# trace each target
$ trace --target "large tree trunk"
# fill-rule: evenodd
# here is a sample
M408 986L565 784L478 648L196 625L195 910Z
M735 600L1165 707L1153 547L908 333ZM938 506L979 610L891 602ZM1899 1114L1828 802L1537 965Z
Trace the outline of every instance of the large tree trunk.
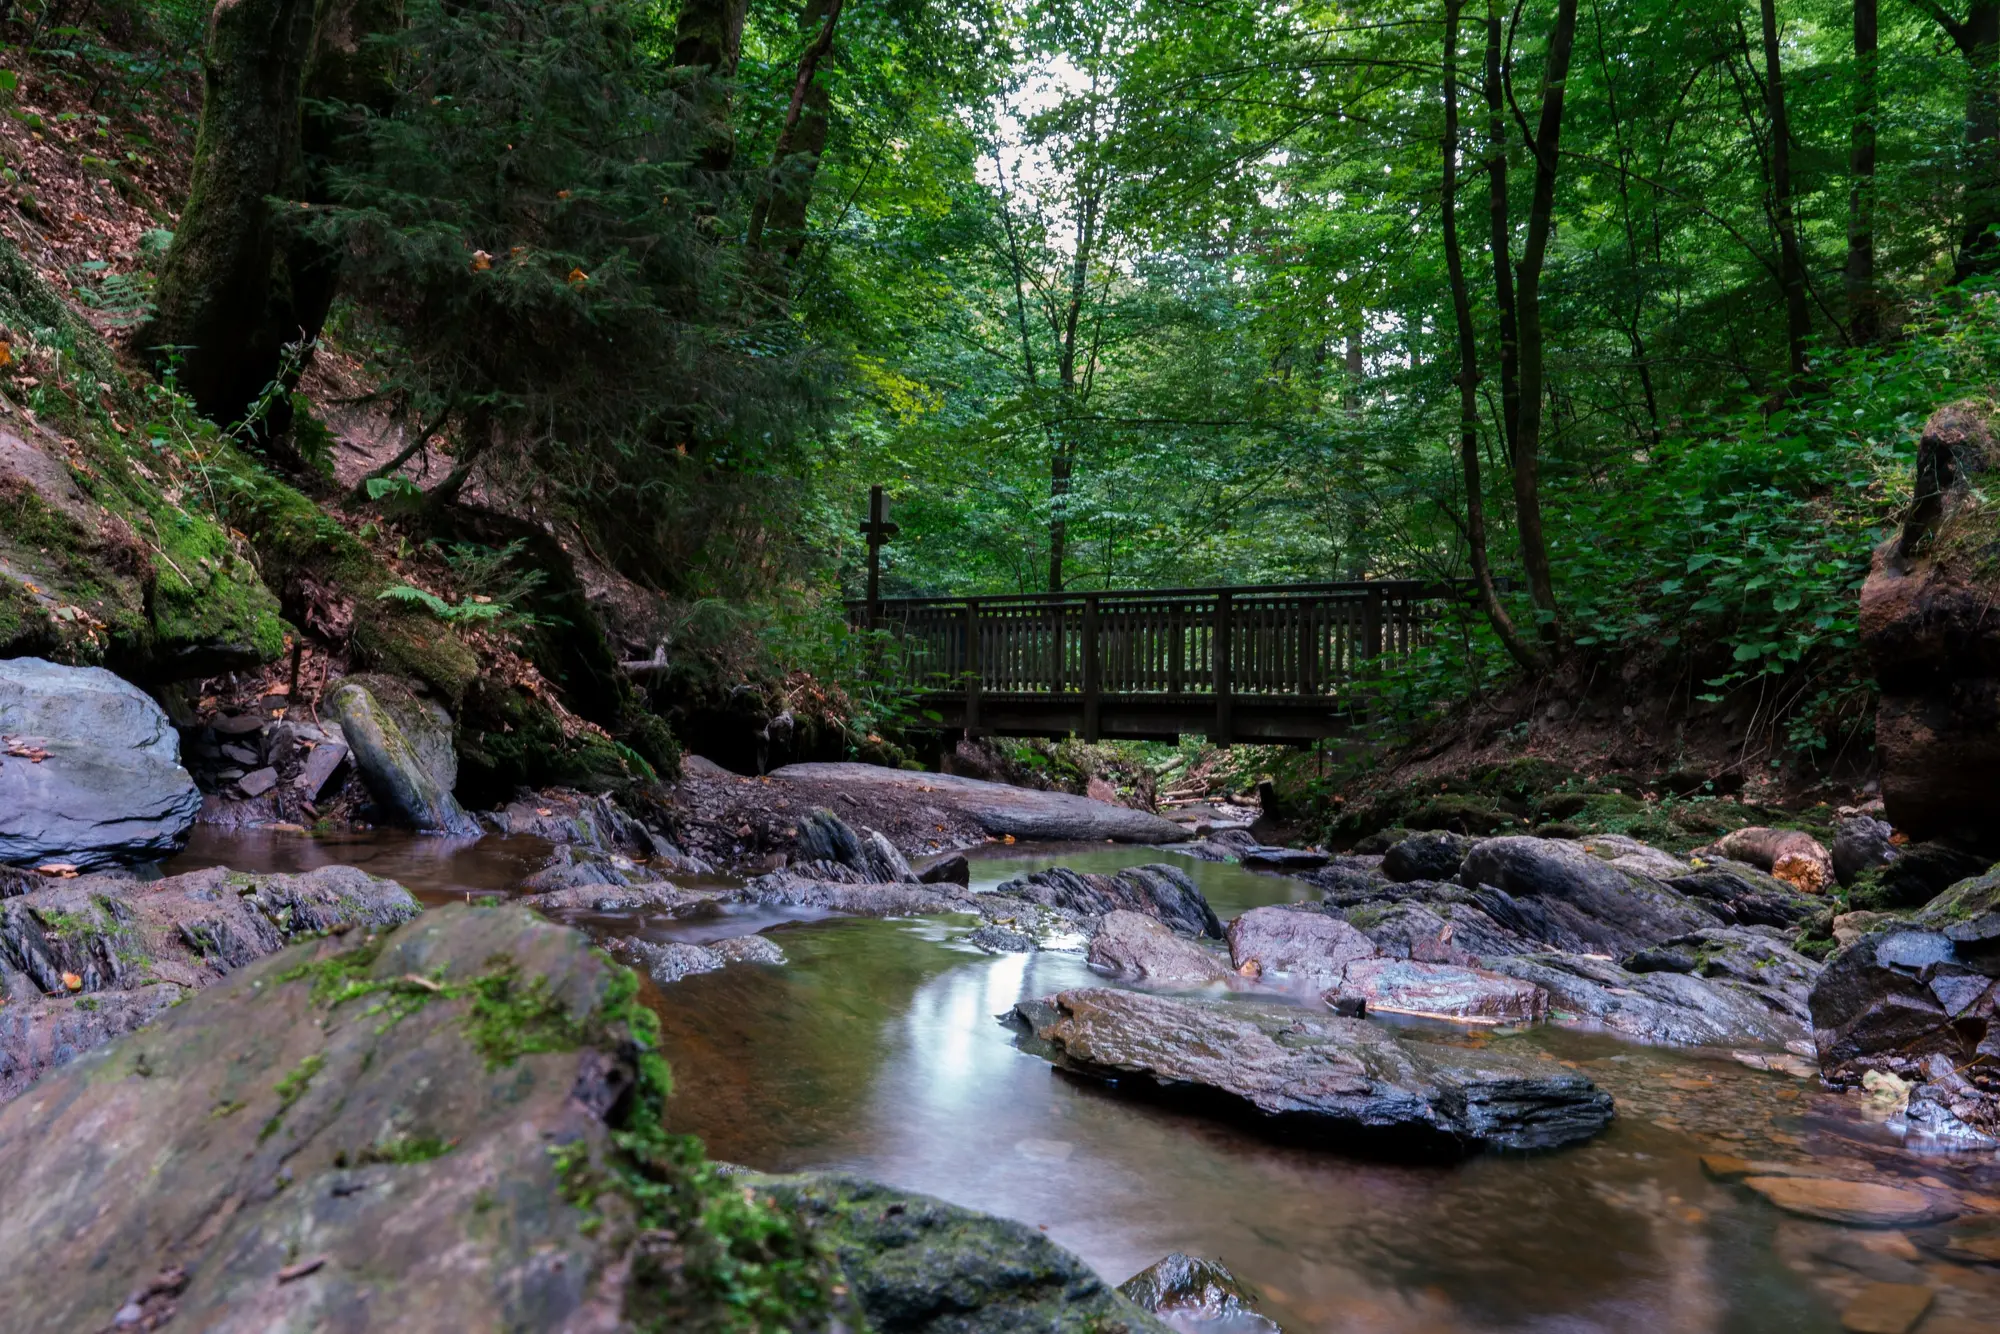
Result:
M1780 276L1786 312L1788 374L1795 384L1806 373L1806 343L1811 330L1804 263L1795 220L1790 158L1791 138L1783 84L1775 0L1761 0L1762 38L1771 151L1770 159L1774 222L1778 232L1780 251Z
M708 172L723 173L733 165L735 150L732 87L738 64L748 0L687 0L677 20L673 58L675 64L707 71L692 95L704 125L696 155L696 165Z
M788 262L802 253L804 225L817 168L829 134L829 95L818 73L832 46L844 0L808 0L799 25L811 37L800 59L790 102L773 151L769 182L754 207L749 229L749 246L754 250L763 247L766 230L776 233Z
M1844 285L1852 341L1869 345L1880 338L1880 315L1875 273L1875 186L1877 90L1876 71L1877 41L1877 0L1853 0L1853 34L1855 82L1850 144L1850 193Z
M1489 224L1499 333L1503 444L1510 465L1515 456L1520 404L1518 329L1511 255L1507 150L1508 134L1503 112L1502 21L1492 0L1488 4L1483 90L1488 112Z
M1956 20L1936 0L1915 0L1916 6L1931 16L1950 37L1968 65L1968 86L1964 145L1965 161L1956 279L2000 271L2000 236L1994 232L2000 225L2000 76L2000 0L1972 0L1965 21Z
M1549 39L1538 129L1531 147L1536 163L1533 194L1517 285L1520 374L1520 404L1513 472L1519 539L1533 603L1540 617L1542 638L1553 642L1557 639L1556 606L1539 498L1539 466L1544 390L1544 351L1538 286L1552 229L1566 79L1577 22L1577 0L1559 0L1556 20Z
M324 309L315 296L325 276L294 273L291 241L298 224L268 203L271 196L300 199L305 187L301 127L301 89L314 38L315 4L310 0L221 0L211 16L204 58L204 102L187 203L160 272L154 316L134 334L134 344L161 366L174 365L177 382L202 413L222 423L240 422L281 371L284 347L316 335Z
M1460 408L1460 452L1466 495L1466 532L1470 562L1487 615L1506 648L1526 671L1539 671L1540 658L1522 639L1498 598L1488 560L1479 452L1478 367L1477 341L1456 218L1459 124L1457 51L1462 0L1446 0L1443 69L1444 125L1442 143L1443 168L1441 194L1442 233L1456 325Z

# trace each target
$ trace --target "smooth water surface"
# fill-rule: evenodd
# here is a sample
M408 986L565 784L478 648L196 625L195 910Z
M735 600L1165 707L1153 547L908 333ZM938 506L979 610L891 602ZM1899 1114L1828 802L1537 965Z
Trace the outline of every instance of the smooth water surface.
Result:
M1907 1239L1785 1218L1741 1188L1709 1182L1697 1155L1721 1150L1753 1158L1817 1155L1830 1171L1866 1176L1891 1153L1805 1080L1750 1070L1721 1053L1679 1053L1556 1029L1518 1038L1452 1031L1457 1042L1529 1041L1580 1067L1618 1100L1619 1121L1593 1143L1540 1157L1483 1157L1452 1167L1384 1165L1269 1143L1241 1129L1121 1097L1060 1075L1019 1049L998 1017L1020 999L1102 982L1072 953L989 956L959 943L969 921L830 919L773 923L733 918L735 932L760 927L787 952L787 967L736 966L653 991L676 1081L670 1127L703 1136L714 1156L769 1170L842 1169L1040 1226L1115 1282L1175 1249L1220 1259L1262 1291L1265 1309L1292 1331L1418 1332L1524 1331L1621 1333L1835 1331L1840 1305L1872 1277L1915 1271L1941 1293L1924 1334L1959 1314L2000 1310L2000 1292L1983 1271L1932 1263L1923 1271ZM1251 906L1311 897L1302 882L1148 850L1094 846L1064 849L994 848L974 860L975 889L1048 864L1098 871L1163 859L1188 871L1225 919ZM530 848L495 840L444 856L383 842L367 862L352 845L327 851L403 880L432 902L486 889ZM719 934L715 922L625 921L623 930L691 939ZM258 870L257 857L231 833L189 854Z

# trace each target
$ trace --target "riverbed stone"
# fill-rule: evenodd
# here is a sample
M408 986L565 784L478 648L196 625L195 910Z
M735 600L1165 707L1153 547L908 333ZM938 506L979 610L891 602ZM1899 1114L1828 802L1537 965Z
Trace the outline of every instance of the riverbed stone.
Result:
M1853 1334L1910 1334L1927 1313L1935 1300L1935 1292L1927 1286L1909 1283L1872 1282L1842 1309L1841 1317L1842 1329Z
M812 879L785 869L751 879L742 887L717 895L716 902L769 907L795 907L863 917L891 917L946 913L979 913L983 908L979 898L953 885L929 885L914 883L846 883Z
M1249 910L1232 921L1226 930L1233 967L1274 986L1290 986L1316 994L1338 983L1348 963L1376 955L1376 947L1370 939L1341 918L1302 907L1268 906Z
M1908 1227L1953 1219L1960 1211L1946 1196L1920 1187L1879 1181L1858 1181L1819 1176L1749 1176L1739 1183L1788 1213L1825 1221L1865 1227Z
M1143 1309L1173 1321L1176 1325L1226 1334L1280 1334L1280 1327L1257 1309L1257 1294L1219 1262L1174 1252L1118 1285L1121 1293Z
M325 694L322 707L339 723L360 774L388 819L422 831L464 836L478 835L481 826L461 808L453 792L457 777L457 757L452 738L452 720L442 705L418 695L406 682L388 676L358 675L342 679Z
M668 986L696 974L719 971L733 964L783 965L787 960L780 947L761 935L752 934L699 944L677 941L660 942L633 937L615 939L608 944L615 957L646 973L657 985Z
M0 863L34 865L61 861L81 870L162 857L182 847L201 805L201 793L181 763L178 735L160 706L135 686L101 668L64 666L34 658L0 659Z
M1360 959L1348 964L1337 984L1324 994L1329 1005L1344 1000L1363 1002L1368 1012L1401 1013L1480 1024L1531 1023L1547 1017L1549 994L1536 984L1488 971L1447 964L1397 959Z
M1092 967L1109 974L1166 987L1197 987L1227 981L1234 975L1223 959L1189 938L1176 933L1156 918L1127 910L1115 910L1105 915L1099 928L1089 941L1086 958Z
M1351 1151L1428 1158L1455 1158L1484 1149L1549 1149L1591 1137L1612 1119L1612 1100L1585 1077L1528 1051L1472 1050L1403 1038L1367 1021L1285 1007L1187 999L1093 987L1016 1005L1025 1045L1079 1076L1108 1081L1118 1092L1150 1096L1245 1120L1267 1133Z

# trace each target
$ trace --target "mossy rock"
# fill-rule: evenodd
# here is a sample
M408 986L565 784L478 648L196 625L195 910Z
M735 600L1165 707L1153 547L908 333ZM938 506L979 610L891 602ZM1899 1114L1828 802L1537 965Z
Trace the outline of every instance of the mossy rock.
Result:
M476 808L507 801L518 789L557 786L592 792L616 792L661 772L644 753L589 728L566 727L549 704L523 688L481 677L474 682L460 711L457 738L460 771L457 791L462 801ZM671 756L674 771L678 771L678 748ZM656 745L660 738L652 736L647 743Z
M1467 835L1484 836L1519 830L1524 822L1517 816L1496 806L1492 801L1476 797L1444 794L1416 806L1408 812L1405 822L1411 829L1444 830Z

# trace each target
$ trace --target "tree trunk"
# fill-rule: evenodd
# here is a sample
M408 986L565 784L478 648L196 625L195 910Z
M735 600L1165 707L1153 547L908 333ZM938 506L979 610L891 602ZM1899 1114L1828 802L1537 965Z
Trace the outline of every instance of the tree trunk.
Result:
M706 77L693 89L692 100L704 124L695 158L696 166L710 173L727 172L733 164L735 148L732 89L740 54L748 0L688 0L681 10L676 27L673 61L676 65L706 70Z
M1806 374L1806 345L1811 329L1804 263L1795 222L1790 157L1791 138L1783 84L1775 0L1761 0L1762 46L1765 68L1765 88L1770 128L1773 214L1780 245L1780 277L1786 313L1788 374L1794 384Z
M204 415L225 424L240 422L281 370L284 347L315 335L324 312L300 311L288 240L296 225L266 202L271 196L300 198L305 189L300 108L302 83L313 46L315 7L311 0L229 0L216 6L210 21L204 59L204 102L187 200L158 279L155 314L134 335L134 344L161 366L174 365L177 382Z
M1462 0L1446 0L1443 69L1444 126L1442 142L1443 168L1441 194L1442 235L1455 317L1459 366L1457 377L1461 412L1460 451L1466 494L1466 531L1470 563L1490 622L1510 653L1526 671L1539 671L1540 658L1522 639L1498 598L1488 561L1479 452L1478 369L1477 340L1457 226L1456 197L1459 128L1457 51Z
M1877 38L1877 0L1853 0L1853 36L1855 71L1854 105L1850 141L1850 194L1844 284L1852 341L1870 345L1880 338L1880 311L1876 287L1874 230L1877 91L1876 72Z
M1520 399L1517 312L1512 273L1508 187L1507 132L1503 111L1502 21L1489 0L1483 90L1488 112L1488 155L1490 232L1499 334L1503 441L1510 466L1516 454Z
M2000 236L1994 232L2000 225L2000 85L2000 0L1981 0L1970 7L1967 21L1954 36L1968 62L1970 79L1966 120L1966 149L1968 161L1962 231L1955 277L1960 280L1973 275L2000 273Z
M1557 638L1556 607L1539 497L1539 459L1544 397L1544 347L1539 302L1539 284L1552 228L1566 78L1577 23L1577 0L1559 0L1556 20L1549 40L1539 121L1535 141L1529 145L1536 162L1533 195L1517 285L1520 373L1519 422L1515 447L1513 478L1519 538L1532 599L1540 620L1542 638L1553 643Z
M809 0L801 17L800 28L812 36L800 60L790 102L773 153L769 179L753 210L748 237L751 250L761 249L767 227L781 237L787 259L796 258L803 246L803 232L813 181L829 132L829 95L816 74L830 51L844 0Z

